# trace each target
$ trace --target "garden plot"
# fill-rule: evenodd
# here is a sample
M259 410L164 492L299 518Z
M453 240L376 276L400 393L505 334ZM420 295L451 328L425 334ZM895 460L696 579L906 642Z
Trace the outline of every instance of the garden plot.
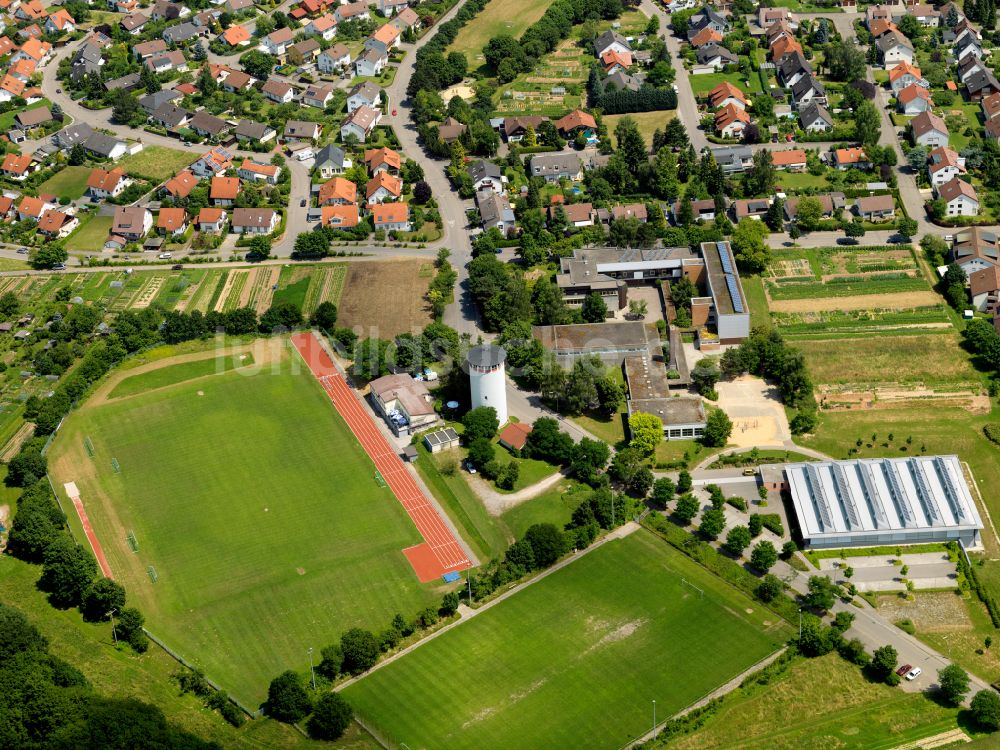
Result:
M255 309L258 314L265 312L270 307L273 297L274 289L278 282L280 275L280 269L276 268L271 268L265 273L261 273L258 277L258 282L252 295L249 305Z
M307 291L302 314L309 316L323 302L329 301L336 305L339 305L347 270L345 264L340 264L317 269L318 275Z
M160 292L167 280L165 276L150 276L145 279L142 286L129 305L130 309L143 309L150 306Z

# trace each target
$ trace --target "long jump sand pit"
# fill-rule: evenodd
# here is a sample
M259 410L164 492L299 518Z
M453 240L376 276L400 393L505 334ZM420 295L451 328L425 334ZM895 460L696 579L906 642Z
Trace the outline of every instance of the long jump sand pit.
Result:
M874 295L862 295L824 298L812 298L788 300L768 300L768 307L772 312L793 313L868 309L877 307L879 309L907 309L940 304L940 296L930 291L915 291Z

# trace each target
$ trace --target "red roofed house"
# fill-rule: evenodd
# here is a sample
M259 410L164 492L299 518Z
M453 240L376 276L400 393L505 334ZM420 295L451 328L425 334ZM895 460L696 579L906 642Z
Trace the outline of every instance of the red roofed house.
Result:
M24 196L18 206L17 213L18 220L23 221L27 219L40 219L43 214L48 210L56 208L56 204L47 201L40 198Z
M578 109L569 113L554 123L558 131L566 137L574 137L578 132L582 132L586 135L594 133L597 128L596 122L593 116L588 113Z
M246 28L239 24L235 24L228 29L220 36L230 47L245 46L249 44L251 39L251 34Z
M864 169L870 168L871 164L863 148L857 147L852 148L836 149L834 152L833 162L835 167L840 170L846 170L851 168Z
M165 183L162 188L163 192L175 198L186 198L197 184L200 180L187 170L183 170Z
M969 276L969 289L973 307L978 311L996 314L1000 305L1000 266L991 265L990 267L973 272Z
M131 182L127 177L123 169L116 167L109 171L98 168L93 169L87 181L88 193L95 198L100 198L104 199L119 196Z
M627 72L627 70L632 64L632 57L630 53L626 52L621 52L611 49L606 52L602 55L601 60L607 74L611 75L617 72Z
M162 208L159 213L157 224L157 228L163 234L181 235L186 231L188 226L187 213L184 208Z
M926 89L915 83L913 83L900 90L897 94L897 107L898 111L905 115L915 115L929 110L932 106L931 98L929 93Z
M797 52L802 55L803 50L798 41L790 37L782 37L771 46L770 51L771 61L777 65L785 56Z
M331 205L322 207L321 222L323 226L338 229L348 229L356 227L359 221L358 208L355 204L342 204L340 205Z
M807 164L807 156L805 150L799 149L779 151L772 151L772 163L775 168L779 170L796 171L801 171L805 169Z
M945 213L946 217L959 216L976 216L980 209L980 200L976 191L972 185L957 176L950 181L936 188L938 199L944 201L946 206Z
M512 422L500 432L498 442L504 447L513 452L518 452L524 448L529 434L531 433L533 428L530 424L517 422Z
M742 109L746 109L747 105L747 99L742 91L727 81L724 81L710 91L708 97L710 105L713 109L723 107L728 104L732 104Z
M32 169L33 158L28 154L6 153L0 169L4 176L13 180L20 181L24 180L33 172L38 168Z
M58 210L49 210L44 213L39 221L37 229L41 233L53 238L63 238L67 236L79 226L79 220L75 217Z
M712 43L717 43L722 42L723 36L709 25L701 29L695 36L691 38L690 43L696 49L706 46Z
M340 177L335 177L321 186L318 193L318 201L320 206L343 204L354 204L356 200L357 188L354 182Z
M205 207L200 210L197 221L199 231L216 234L221 232L226 222L227 217L227 213L223 208Z
M383 171L393 175L398 175L401 167L401 158L399 153L386 147L376 149L369 149L365 151L364 158L369 174L374 175Z
M217 175L212 178L210 188L209 198L215 206L228 206L232 205L239 193L240 187L240 180L236 177L228 177Z
M366 184L366 197L368 205L373 205L381 203L388 200L397 200L401 197L403 184L401 179L385 172L380 172Z
M72 33L76 28L76 22L69 12L61 8L46 18L44 26L47 34Z
M271 185L276 184L281 172L280 166L267 164L261 164L250 159L245 159L239 168L237 173L240 179L253 182L264 181Z
M750 124L750 117L745 110L729 102L715 113L715 129L722 137L733 138L737 138L741 136L745 130L746 126Z
M407 203L400 202L396 203L386 203L377 205L373 209L374 228L378 230L391 231L410 231L409 209Z

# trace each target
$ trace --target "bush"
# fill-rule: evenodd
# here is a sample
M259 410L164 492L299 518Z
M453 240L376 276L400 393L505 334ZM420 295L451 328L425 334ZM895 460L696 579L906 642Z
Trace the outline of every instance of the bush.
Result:
M379 644L373 633L367 630L359 628L352 628L342 633L340 646L343 656L343 670L352 674L359 674L369 669L376 663L379 653Z
M310 736L316 739L332 741L341 737L348 727L353 717L353 710L340 694L335 692L325 693L319 700L312 715L307 723L307 729Z
M971 710L977 723L981 728L991 731L995 731L1000 728L1000 696L994 690L986 689L976 693L971 702Z
M309 696L295 672L289 670L276 677L269 685L267 701L265 707L267 715L280 721L291 723L298 722L311 711L311 701Z

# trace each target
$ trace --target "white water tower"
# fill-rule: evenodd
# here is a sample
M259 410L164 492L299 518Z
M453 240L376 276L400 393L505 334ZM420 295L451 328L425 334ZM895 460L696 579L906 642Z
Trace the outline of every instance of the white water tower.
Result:
M506 397L505 368L506 350L499 346L487 344L472 348L467 355L468 372L470 377L471 399L472 408L487 406L494 408L501 427L508 421Z

